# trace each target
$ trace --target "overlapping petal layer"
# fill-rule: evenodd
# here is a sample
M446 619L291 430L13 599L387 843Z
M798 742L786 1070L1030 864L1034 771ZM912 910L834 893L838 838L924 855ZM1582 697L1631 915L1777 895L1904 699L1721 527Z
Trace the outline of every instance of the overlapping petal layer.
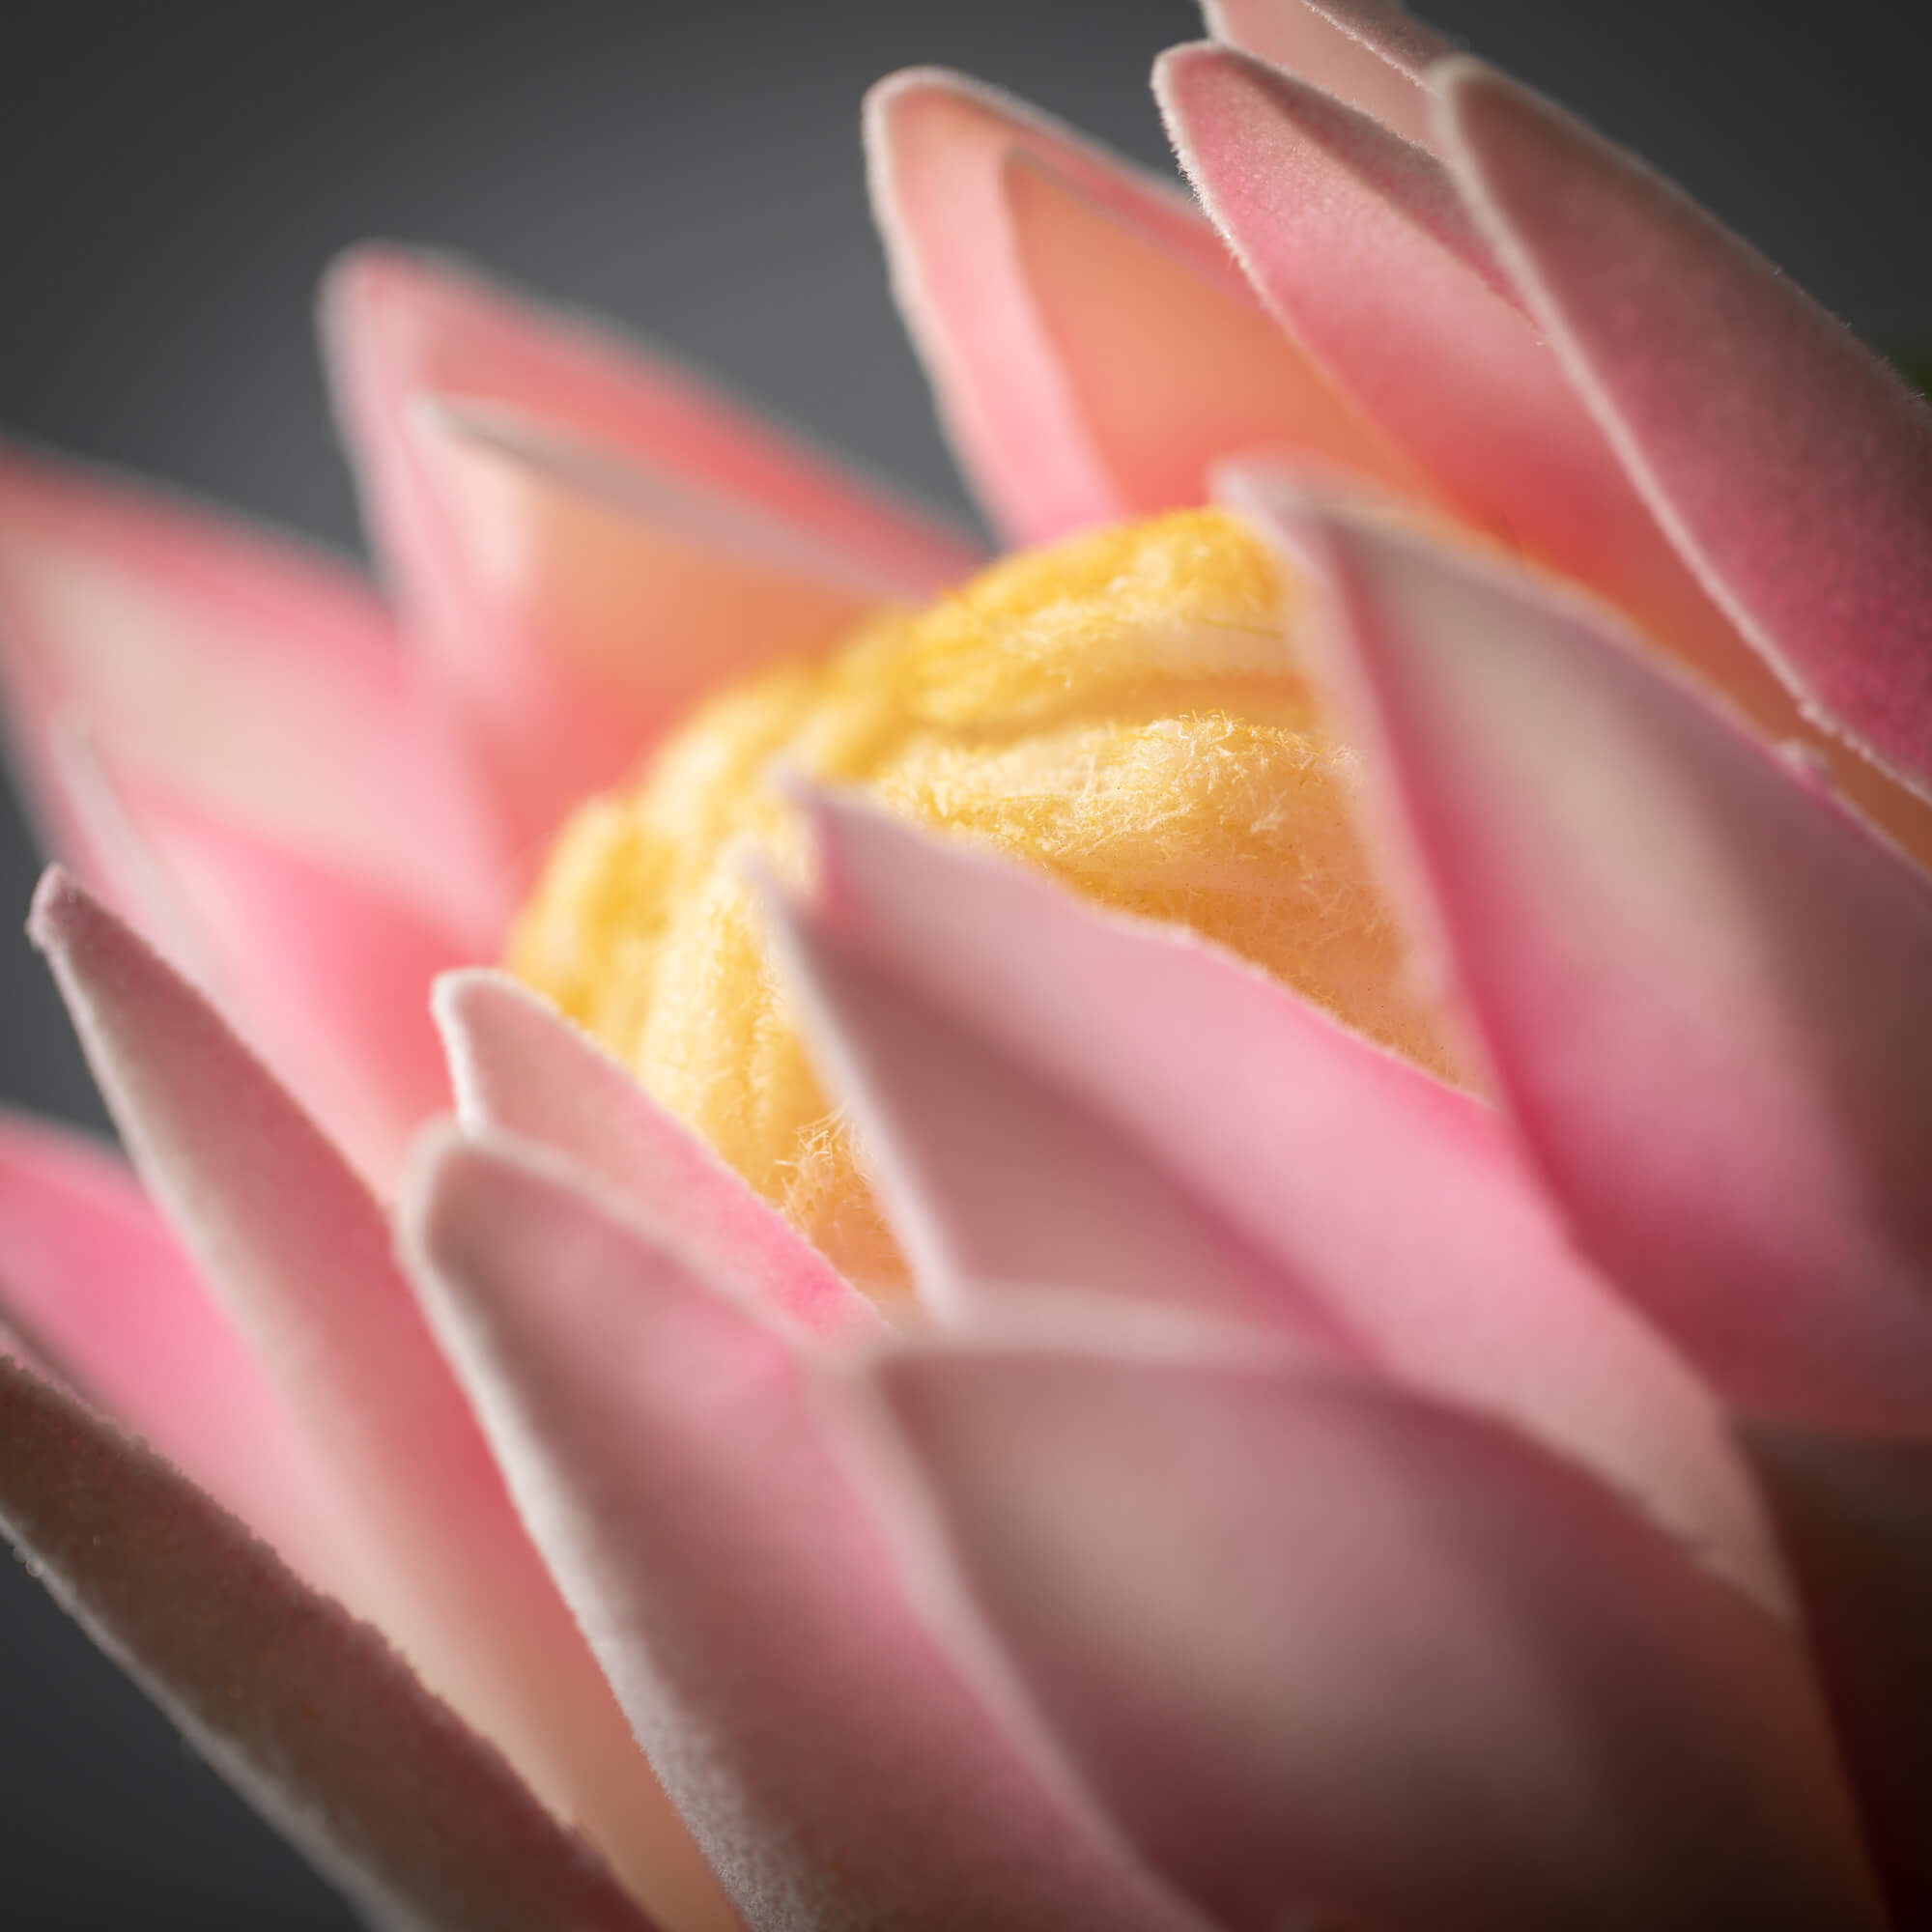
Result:
M1205 20L1215 39L1242 49L1276 68L1294 74L1384 126L1410 144L1432 146L1435 133L1427 82L1430 66L1452 51L1450 43L1392 0L1204 0Z
M564 1155L617 1190L649 1219L676 1229L679 1237L712 1271L811 1332L870 1332L880 1325L876 1311L824 1259L683 1126L655 1104L632 1076L540 1000L498 974L455 975L438 986L437 1012L447 1041L461 1120L473 1133L499 1131Z
M1715 1385L1745 1406L1852 1432L1922 1434L1932 1416L1932 1048L1921 1015L1932 970L1932 885L1692 694L1642 663L1593 612L1361 518L1311 511L1297 526L1334 589L1342 651L1336 693L1382 781L1380 796L1419 922L1437 930L1513 1117L1581 1236L1626 1292L1680 1339Z
M920 1617L839 1447L829 1390L780 1331L703 1276L670 1234L657 1235L526 1145L444 1140L424 1160L406 1225L437 1322L534 1533L586 1628L636 1728L734 1899L754 1925L1159 1927L1180 1932L1192 1922L1002 1725Z
M539 1924L565 1932L650 1932L650 1924L605 1871L542 1810L499 1758L429 1696L375 1633L301 1584L199 1489L36 1377L0 1362L0 1522L74 1616L145 1685L204 1753L379 1923L514 1931Z
M48 753L64 719L83 720L91 748L118 781L143 781L179 800L417 904L475 947L491 945L506 905L459 751L428 716L411 662L397 648L392 620L368 587L344 568L154 493L12 448L0 460L0 639L10 737L46 837L59 848L72 830L72 814Z
M1488 1110L1337 1026L1243 966L1187 939L1087 911L1039 882L830 797L814 804L821 882L817 930L801 933L830 1072L867 1133L884 1197L937 1313L985 1314L1059 1287L1256 1324L1510 1418L1541 1439L1594 1465L1762 1592L1778 1592L1757 1512L1704 1392L1578 1262ZM1388 1175L1402 1176L1399 1207L1391 1208Z
M901 309L924 357L950 435L994 518L1016 542L1038 543L1075 527L1202 500L1210 465L1232 449L1260 443L1405 489L1418 486L1416 470L1266 319L1207 223L1171 189L1003 94L939 71L915 70L882 82L867 99L866 127L872 193Z
M1832 726L1796 699L1777 673L1789 649L1763 626L1740 628L1702 581L1674 519L1658 520L1648 468L1668 455L1651 450L1642 433L1608 422L1538 333L1554 326L1516 230L1495 217L1479 233L1466 164L1453 174L1311 86L1223 50L1196 46L1163 55L1155 81L1176 145L1202 198L1283 323L1374 420L1411 454L1472 530L1606 597L1774 737L1809 743L1865 812L1923 858L1932 858L1932 811L1863 757L1837 745ZM1614 266L1589 298L1599 312L1620 287L1646 286L1657 267L1637 235L1574 211L1573 253ZM1913 582L1876 554L1863 592L1894 611L1916 609ZM1894 381L1876 371L1854 384L1876 387L1872 412L1911 413ZM1499 185L1520 173L1525 195L1540 172L1535 156L1503 155L1491 165ZM1726 318L1706 312L1683 325L1699 341L1729 341ZM1849 622L1837 630L1845 679L1863 645ZM1900 422L1893 469L1908 468L1917 440ZM1910 646L1881 631L1872 647L1911 660ZM1776 420L1789 377L1762 404ZM1714 233L1704 244L1721 255L1725 240ZM1812 500L1793 486L1787 502Z
M0 1281L14 1335L383 1628L672 1926L1273 1926L1336 1914L1428 1925L1875 1924L1866 1848L1898 1923L1925 1915L1932 1342L1932 886L1828 795L1824 773L1911 853L1931 854L1932 429L1863 351L1657 180L1380 0L1212 0L1209 46L1163 60L1161 103L1206 212L999 94L929 70L895 76L867 104L872 186L901 301L984 500L1018 538L1201 499L1210 473L1326 587L1332 721L1364 747L1364 820L1497 1106L1439 1085L1192 939L1085 912L1048 886L830 796L804 797L817 870L773 916L794 992L919 1279L908 1342L587 1041L492 974L445 977L437 1003L459 1115L414 1172L400 1267L379 1199L406 1135L447 1094L424 999L433 975L486 956L559 812L625 767L700 692L969 569L972 546L767 431L690 377L431 261L378 249L337 271L327 316L343 414L412 644L342 575L35 458L0 463L0 679L45 828L200 989L58 877L36 920L122 1125L221 1312L106 1156L24 1128L0 1131ZM350 1889L426 1924L635 1922L510 1777L369 1637L295 1583L205 1500L29 1375L0 1363L0 1514L101 1633Z
M325 1583L343 1564L343 1548L320 1509L325 1481L256 1360L206 1294L189 1263L124 1162L91 1140L37 1122L9 1118L0 1126L0 1320L31 1359L145 1438L213 1496L255 1527L312 1583Z
M582 1822L642 1895L703 1924L727 1922L706 1904L712 1889L510 1505L499 1471L392 1258L390 1229L376 1201L317 1130L196 993L106 910L56 870L37 896L33 927L56 973L93 1066L145 1179L329 1478L329 1501L354 1567L327 1581L392 1637L428 1684L502 1748L547 1801Z
M1446 134L1467 194L1573 379L1656 513L1741 625L1815 713L1871 750L1923 796L1932 793L1932 413L1905 384L1773 268L1655 175L1526 90L1473 63L1459 63L1440 78Z
M1389 1390L1260 1365L953 1350L895 1360L884 1383L979 1603L1067 1750L1151 1860L1230 1929L1340 1918L1449 1927L1848 1926L1880 1922L1836 1779L1831 1739L1791 1634L1707 1578L1599 1489L1504 1432Z
M247 1036L372 1178L392 1174L403 1144L448 1094L420 995L428 975L492 949L506 910L499 866L463 749L434 720L384 610L349 573L142 492L12 452L0 461L0 671L16 758L46 838L233 1012Z
M777 435L688 375L589 326L548 315L460 270L390 249L367 249L339 263L327 289L324 333L370 518L406 615L440 692L482 747L495 781L517 885L524 883L563 811L622 773L658 732L701 692L774 656L829 641L876 602L925 597L973 564L969 544Z

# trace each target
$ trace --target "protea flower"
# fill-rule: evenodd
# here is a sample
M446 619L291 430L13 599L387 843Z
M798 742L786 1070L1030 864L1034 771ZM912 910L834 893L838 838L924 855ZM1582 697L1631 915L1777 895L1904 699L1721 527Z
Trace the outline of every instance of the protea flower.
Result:
M1932 1779L1932 422L1839 327L1642 167L1378 0L1224 0L1155 81L1198 209L998 95L934 71L885 82L867 116L875 192L902 300L970 474L1023 555L996 567L668 371L439 265L377 252L336 272L328 347L408 647L365 590L180 509L26 457L0 477L0 619L21 767L60 851L33 919L155 1207L106 1154L25 1123L4 1140L10 1321L0 1513L56 1590L254 1799L378 1917L417 1925L1402 1927L1916 1924L1932 1909L1923 1812Z

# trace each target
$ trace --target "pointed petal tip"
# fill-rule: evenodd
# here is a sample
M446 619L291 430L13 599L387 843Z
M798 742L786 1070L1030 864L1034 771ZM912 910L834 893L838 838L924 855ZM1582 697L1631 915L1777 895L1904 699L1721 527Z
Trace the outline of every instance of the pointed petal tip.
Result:
M1372 118L1407 142L1427 147L1431 133L1426 77L1429 68L1453 44L1392 0L1205 0L1203 11L1212 41L1237 49L1278 71L1294 75Z
M1932 900L1919 874L1830 797L1792 783L1789 768L1721 704L1646 651L1627 625L1575 590L1327 504L1302 517L1326 547L1333 619L1320 655L1365 757L1369 806L1398 858L1397 899L1442 946L1492 1078L1583 1246L1732 1402L1856 1434L1924 1429L1926 1230L1921 1182L1927 1123L1916 991L1932 960Z
M943 72L917 70L887 84L870 120L870 182L897 297L961 459L1000 525L1025 542L1200 500L1205 468L1226 449L1263 442L1302 449L1336 466L1412 483L1409 465L1265 314L1220 238L1172 180L1121 159L1026 103Z
M500 1135L544 1151L685 1250L703 1269L773 1314L814 1334L869 1330L881 1320L869 1303L703 1142L653 1101L630 1070L545 999L500 973L479 971L450 978L440 990L438 1019L443 1031L460 1120L473 1137Z
M1917 394L1836 318L1666 177L1535 91L1477 62L1456 62L1435 78L1445 156L1463 196L1650 515L1815 739L1849 746L1847 789L1923 854L1932 780L1932 566L1924 535L1932 505L1932 416Z
M867 86L862 100L862 125L867 140L888 131L888 122L909 98L925 91L991 96L998 91L963 72L935 64L914 64L888 72Z
M1211 499L1247 520L1263 537L1319 578L1331 574L1333 545L1346 527L1423 535L1432 524L1413 504L1352 478L1342 479L1264 456L1230 458L1215 467L1209 478Z
M1224 61L1241 68L1263 68L1266 65L1237 46L1211 38L1174 43L1155 55L1151 70L1151 83L1158 103L1167 113L1171 99L1179 88L1201 71Z
M423 1280L422 1267L434 1268L449 1238L452 1203L460 1208L466 1158L478 1153L480 1138L452 1118L431 1121L417 1133L409 1150L401 1176L394 1211L395 1241L398 1254L412 1280Z
M1009 1738L970 1695L952 1658L904 1603L904 1579L857 1491L814 1370L764 1322L562 1177L543 1176L510 1151L470 1150L454 1160L443 1182L478 1229L433 1293L445 1300L453 1350L514 1483L532 1500L531 1522L600 1643L608 1671L741 1900L797 1898L799 1923L1015 1923L1178 1928L1079 1819L1062 1819ZM687 1728L695 1713L712 1748L684 1752L666 1727ZM961 1833L942 1793L975 1793ZM982 1847L996 1839L1006 1856L988 1862Z
M326 348L341 342L344 331L354 330L368 321L377 305L395 293L431 276L480 282L483 272L453 253L385 239L359 240L339 249L326 264L316 285L316 314Z
M501 1000L534 997L499 968L480 965L464 965L440 972L431 982L429 998L430 1014L444 1047L461 1112L463 1087L459 1080L459 1045L476 1009Z
M585 1197L629 1224L634 1220L593 1175L534 1141L492 1122L473 1127L447 1116L423 1127L412 1144L395 1210L398 1246L408 1256L436 1269L461 1268L460 1258L480 1229L496 1226L502 1212L505 1181Z
M1486 99L1529 93L1521 84L1478 56L1458 49L1430 65L1425 80L1431 98L1430 120L1441 154L1451 164L1466 166L1468 159L1465 131L1469 116ZM1585 125L1556 103L1543 99L1543 105L1581 128Z
M65 867L55 861L43 870L33 895L24 927L32 943L44 953L52 953L70 943L77 923L97 902Z
M474 1351L475 1336L491 1328L498 1302L506 1309L526 1295L537 1258L547 1255L559 1283L575 1278L565 1251L571 1228L618 1230L634 1254L648 1254L682 1285L715 1293L736 1313L757 1321L762 1316L727 1287L719 1285L597 1175L535 1141L493 1124L475 1132L444 1121L419 1135L397 1210L398 1239L428 1304L434 1327L456 1360Z

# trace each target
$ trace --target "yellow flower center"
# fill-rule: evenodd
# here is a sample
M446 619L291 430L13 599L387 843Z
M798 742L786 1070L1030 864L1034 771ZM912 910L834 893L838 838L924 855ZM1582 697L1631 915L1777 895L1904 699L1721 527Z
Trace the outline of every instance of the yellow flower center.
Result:
M1350 821L1351 752L1324 738L1293 647L1303 597L1270 552L1225 513L1202 509L1081 537L1002 562L925 611L878 616L823 662L785 664L722 693L653 755L634 788L592 800L568 822L508 943L509 968L587 1030L860 1286L878 1293L902 1285L905 1269L856 1164L847 1133L821 1093L771 967L742 860L749 840L781 872L799 864L798 832L765 780L773 761L868 794L894 814L975 840L1111 907L1187 926L1275 975L1358 1029L1430 1065L1441 1059L1432 1018L1406 988L1397 939Z

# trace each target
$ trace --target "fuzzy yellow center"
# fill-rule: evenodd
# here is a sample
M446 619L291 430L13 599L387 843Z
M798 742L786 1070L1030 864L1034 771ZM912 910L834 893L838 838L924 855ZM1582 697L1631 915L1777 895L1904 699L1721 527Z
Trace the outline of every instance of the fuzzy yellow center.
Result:
M765 779L775 760L833 784L859 788L909 821L977 840L1106 905L1190 927L1301 990L1355 1027L1430 1065L1439 1058L1432 1022L1406 991L1396 941L1349 815L1352 753L1323 737L1293 646L1302 598L1271 554L1222 512L1194 510L1065 542L1005 561L925 611L876 618L824 662L784 665L715 696L655 753L633 789L592 800L566 826L508 944L509 968L585 1028L863 1288L892 1292L904 1269L787 1012L742 862L749 841L781 872L798 863L796 828Z

